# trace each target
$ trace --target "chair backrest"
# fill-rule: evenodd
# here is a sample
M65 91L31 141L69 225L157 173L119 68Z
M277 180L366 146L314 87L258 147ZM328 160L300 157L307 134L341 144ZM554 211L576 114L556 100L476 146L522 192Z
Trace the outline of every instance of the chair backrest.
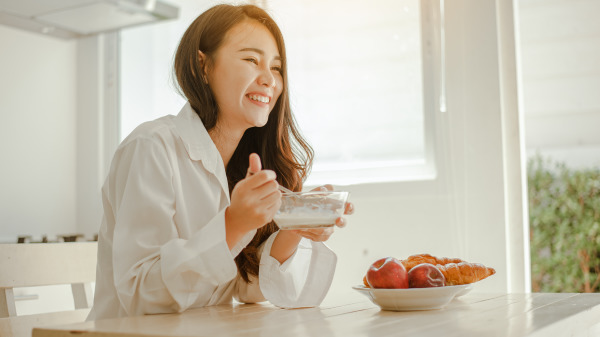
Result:
M80 322L84 321L90 310L93 301L91 283L95 281L97 254L97 242L74 242L70 243L0 244L0 337L30 337L34 326L65 324ZM13 288L39 286L59 285L60 284L71 284L75 310L71 311L55 312L30 315L17 315Z

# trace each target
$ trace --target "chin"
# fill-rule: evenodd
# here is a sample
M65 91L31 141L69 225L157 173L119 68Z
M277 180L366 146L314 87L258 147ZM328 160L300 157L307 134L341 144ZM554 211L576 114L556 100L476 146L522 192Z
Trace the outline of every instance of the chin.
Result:
M254 123L254 126L253 127L261 128L265 126L266 124L266 122L257 122L259 123Z
M259 122L258 124L260 124L260 128L261 127L265 126L268 122L268 118L264 119L264 120Z
M262 127L266 125L268 121L268 115L267 115L263 117L265 118L258 118L249 122L254 127Z

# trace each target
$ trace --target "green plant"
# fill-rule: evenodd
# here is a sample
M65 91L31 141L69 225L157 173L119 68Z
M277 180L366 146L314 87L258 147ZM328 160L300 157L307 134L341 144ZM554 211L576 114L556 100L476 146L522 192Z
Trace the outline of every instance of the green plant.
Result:
M528 180L532 281L532 290L539 292L598 292L600 283L600 169L573 170L564 164L545 159L538 155L528 161Z

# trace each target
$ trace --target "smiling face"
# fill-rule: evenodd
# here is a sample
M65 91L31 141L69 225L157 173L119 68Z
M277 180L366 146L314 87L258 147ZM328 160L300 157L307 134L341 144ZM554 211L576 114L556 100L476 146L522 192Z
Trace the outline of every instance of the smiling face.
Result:
M254 20L246 20L234 26L228 31L222 44L215 53L212 64L207 67L207 79L219 107L219 116L217 124L222 131L227 131L239 134L252 127L262 127L267 123L269 114L275 105L283 89L283 80L281 72L282 62L275 39L266 27Z

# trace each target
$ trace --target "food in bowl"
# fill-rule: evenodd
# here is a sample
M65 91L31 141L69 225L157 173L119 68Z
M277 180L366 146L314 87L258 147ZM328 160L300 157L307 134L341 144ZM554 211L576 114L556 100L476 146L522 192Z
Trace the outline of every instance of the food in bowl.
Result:
M470 263L461 259L457 258L436 257L428 254L417 254L400 261L406 269L409 275L409 288L426 287L447 286L462 285L474 283L484 279L496 273L495 269L491 268L479 263ZM371 287L367 279L367 274L363 278L363 284L367 287ZM422 271L413 271L414 268L422 269Z
M383 288L392 289L409 288L409 283L408 274L402 263L393 257L387 257L375 261L369 268L366 275L366 279L369 286L373 288Z
M422 263L412 268L408 273L409 287L412 288L419 288L438 287L445 286L446 282L444 274L440 270L439 268L429 263Z
M347 198L349 193L342 191L309 191L305 192L284 193L282 196L282 204L273 219L280 229L285 230L305 229L316 228L331 227L335 225L335 220L343 215Z

